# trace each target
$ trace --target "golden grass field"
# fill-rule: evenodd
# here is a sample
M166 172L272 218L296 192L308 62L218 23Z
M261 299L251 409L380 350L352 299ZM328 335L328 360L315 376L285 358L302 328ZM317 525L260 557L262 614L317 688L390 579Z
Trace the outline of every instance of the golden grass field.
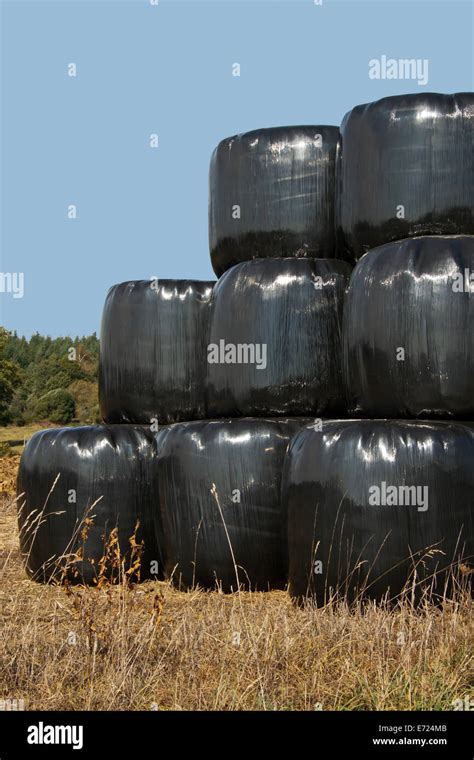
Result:
M121 586L94 588L42 586L27 579L19 555L14 488L19 456L0 458L0 699L23 700L26 710L403 710L453 710L453 700L474 697L473 642L473 602L465 596L437 607L427 604L415 611L407 601L394 610L370 605L350 612L344 604L318 609L295 609L285 592L224 594L197 590L186 593L176 592L165 583L147 582L133 587Z
M31 424L19 426L14 425L4 426L0 426L0 445L10 441L15 441L15 443L9 447L12 454L21 454L25 443L34 433L45 428L47 426L43 423L31 423Z

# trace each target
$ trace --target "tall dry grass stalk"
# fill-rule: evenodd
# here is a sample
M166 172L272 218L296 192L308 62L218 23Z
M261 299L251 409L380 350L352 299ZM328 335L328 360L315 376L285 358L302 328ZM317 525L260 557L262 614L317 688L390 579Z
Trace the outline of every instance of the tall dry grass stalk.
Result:
M296 609L285 592L224 594L199 590L181 593L164 583L151 582L135 585L125 576L119 585L101 584L100 588L44 586L27 579L20 560L14 498L4 492L0 509L0 699L24 700L25 709L163 710L333 710L452 709L454 699L474 698L472 600L460 590L455 599L436 607L427 599L415 610L408 597L392 610L387 605L361 604L351 611L343 602L319 608Z

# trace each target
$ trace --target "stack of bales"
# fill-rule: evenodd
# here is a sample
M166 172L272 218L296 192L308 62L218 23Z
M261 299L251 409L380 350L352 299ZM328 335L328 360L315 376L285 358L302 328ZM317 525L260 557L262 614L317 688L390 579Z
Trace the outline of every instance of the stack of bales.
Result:
M20 539L28 573L39 580L65 576L72 581L96 583L103 577L128 575L135 578L163 577L165 558L163 534L156 476L159 429L171 422L205 417L205 361L212 282L153 280L126 282L111 288L107 296L102 319L99 375L101 412L105 425L46 430L36 434L27 445L20 464L18 492L24 494L20 499Z
M351 111L341 127L311 126L264 129L222 140L211 159L209 221L211 257L218 283L177 280L134 281L114 286L107 295L101 328L100 395L104 425L36 433L24 451L19 476L21 544L29 574L42 581L62 572L74 580L93 582L117 571L119 553L127 572L134 574L141 558L140 578L168 576L179 587L282 589L289 580L293 597L312 595L321 602L334 592L395 596L412 573L417 584L428 578L438 591L445 581L447 567L473 554L471 509L474 480L474 426L461 421L473 416L473 312L471 290L450 288L451 280L474 270L473 173L474 97L428 95L386 99ZM388 488L398 495L414 505L385 504ZM435 415L450 421L426 421Z
M242 586L261 589L284 587L287 581L287 522L281 496L281 476L285 452L292 436L319 414L346 411L342 378L342 305L351 269L347 263L335 260L334 223L335 156L339 131L336 127L307 126L258 130L221 141L211 159L209 220L211 259L219 279L212 291L206 377L206 409L212 421L177 424L160 435L157 474L167 556L167 571L186 587L195 582L210 588L220 582L225 590Z
M474 418L474 202L474 98L471 93L448 96L431 94L392 97L353 109L343 120L337 163L337 234L340 253L357 261L346 296L343 330L343 367L350 416L362 419L328 422L321 432L306 429L292 441L286 464L284 488L289 512L290 592L299 598L311 593L320 604L337 592L355 600L364 594L378 599L386 594L396 599L407 584L416 599L427 589L440 596L449 590L458 567L468 573L474 554L474 424L467 422Z

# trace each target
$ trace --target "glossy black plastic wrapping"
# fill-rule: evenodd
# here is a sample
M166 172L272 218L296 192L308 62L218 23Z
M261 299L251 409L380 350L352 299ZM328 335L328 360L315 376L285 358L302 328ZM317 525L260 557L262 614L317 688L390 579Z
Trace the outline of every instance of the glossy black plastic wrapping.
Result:
M470 578L469 569L474 563L474 425L468 423L370 420L352 421L325 421L320 432L306 427L292 440L286 457L283 479L283 501L288 511L289 549L289 587L291 595L299 599L311 596L320 606L334 595L346 598L350 602L365 597L379 600L386 595L391 600L397 599L408 582L411 598L419 602L424 592L433 593L435 599L452 590L450 579L453 573L461 582ZM427 488L408 496L401 496L400 486ZM388 486L397 488L396 497L386 497Z
M164 423L205 417L204 395L210 300L213 282L185 280L144 280L125 282L114 286L108 291L101 324L99 387L101 415L106 423L127 422L149 424L155 418Z
M210 363L212 356L208 356L208 416L252 416L345 413L345 401L342 376L342 351L341 342L343 301L351 270L347 263L335 260L286 258L249 261L235 266L219 279L212 296L210 346L248 345L261 347L254 363L222 363L225 354L219 350L219 363Z
M367 253L358 263L353 271L345 303L343 326L344 371L350 412L357 416L386 417L432 417L470 419L474 416L474 237L470 236L416 238L382 246Z
M334 213L335 157L339 130L332 126L295 126L261 129L223 139L211 157L209 188L209 235L212 266L219 276L232 265L254 258L299 256L298 257L333 257L335 245Z
M20 545L28 574L36 580L43 581L65 577L71 581L89 584L96 583L101 573L99 562L102 557L109 557L104 568L104 577L115 580L121 573L104 548L108 542L113 551L110 535L112 530L118 528L118 545L125 572L130 569L138 555L132 551L130 541L137 523L136 542L144 542L139 575L136 571L129 576L134 580L163 575L163 543L153 478L153 464L156 459L156 441L153 433L145 427L129 425L116 425L51 429L38 432L27 443L21 459L17 484ZM83 561L75 561L72 554L82 552ZM58 560L67 553L67 560Z
M387 242L420 235L443 234L474 234L474 93L461 93L450 95L420 93L389 97L352 109L345 117L341 126L341 141L338 147L336 166L336 213L338 258L357 259L368 250Z
M166 545L166 572L176 586L186 588L198 585L207 588L221 587L225 591L236 590L239 586L262 590L285 587L287 574L286 522L283 518L280 496L283 461L288 442L307 420L243 418L184 423L179 423L157 433L158 455L156 474Z

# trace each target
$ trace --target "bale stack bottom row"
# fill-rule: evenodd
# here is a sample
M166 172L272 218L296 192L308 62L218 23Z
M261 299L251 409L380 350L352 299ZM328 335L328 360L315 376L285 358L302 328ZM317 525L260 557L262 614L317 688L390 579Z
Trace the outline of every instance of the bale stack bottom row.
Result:
M73 582L97 583L101 577L118 577L121 569L115 562L117 545L109 539L114 528L125 570L133 569L137 544L145 541L139 569L130 576L133 580L168 577L181 589L197 585L229 591L242 587L262 590L284 588L290 580L290 593L297 598L313 594L321 604L336 592L352 599L363 593L375 598L399 595L406 584L414 582L417 595L427 586L440 595L449 589L452 568L472 557L472 494L474 486L474 425L456 422L345 420L314 423L302 418L237 418L172 424L154 435L147 427L131 425L99 426L43 431L33 437L21 462L18 491L28 494L28 511L20 511L22 546L29 575L40 581L66 577ZM55 470L60 475L51 491Z

